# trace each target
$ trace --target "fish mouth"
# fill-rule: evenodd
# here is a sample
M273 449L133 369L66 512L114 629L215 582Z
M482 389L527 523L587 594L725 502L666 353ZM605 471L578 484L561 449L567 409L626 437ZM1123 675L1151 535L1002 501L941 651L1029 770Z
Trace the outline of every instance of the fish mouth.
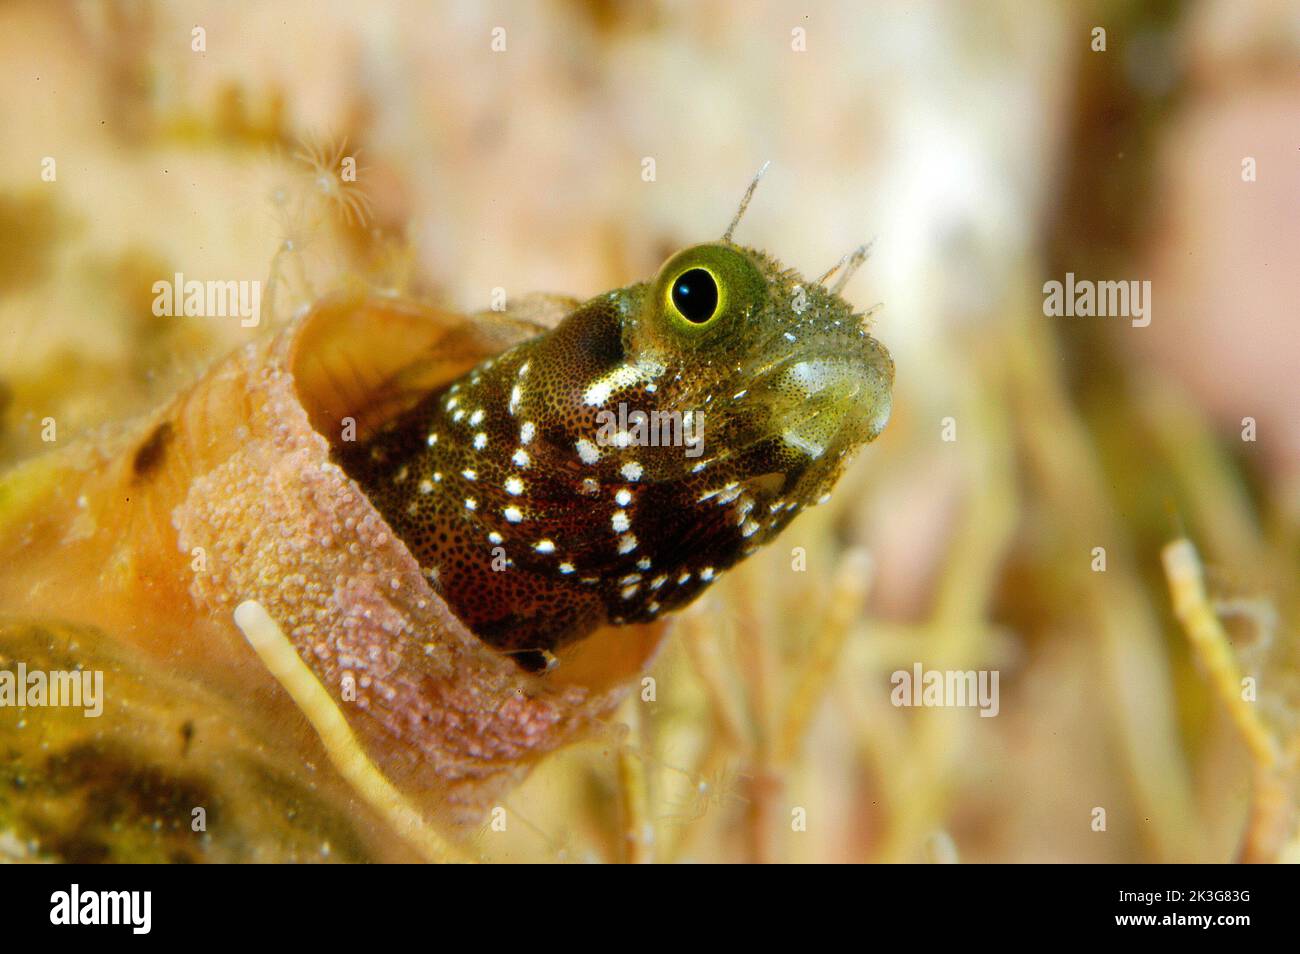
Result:
M811 461L836 460L878 436L888 422L892 405L893 362L887 350L873 338L865 337L804 350L788 356L761 373L752 390L771 412L765 428L768 437L777 437L792 451Z

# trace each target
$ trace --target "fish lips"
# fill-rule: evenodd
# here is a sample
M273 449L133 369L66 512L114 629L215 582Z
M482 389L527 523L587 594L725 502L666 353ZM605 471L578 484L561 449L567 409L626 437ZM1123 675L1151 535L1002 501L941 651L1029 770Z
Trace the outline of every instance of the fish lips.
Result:
M863 444L874 440L887 424L892 406L893 362L887 350L872 337L867 336L798 350L764 372L749 392L754 400L766 405L768 412L765 428L768 437L779 437L787 447L812 461L841 458Z

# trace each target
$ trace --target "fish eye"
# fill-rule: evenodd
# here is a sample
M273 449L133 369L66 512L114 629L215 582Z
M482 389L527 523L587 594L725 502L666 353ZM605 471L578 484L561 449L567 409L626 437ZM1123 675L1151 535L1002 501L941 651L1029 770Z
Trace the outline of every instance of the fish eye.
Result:
M672 283L670 296L673 306L683 318L694 324L704 324L710 321L718 312L719 292L717 281L708 270L697 267L684 272Z

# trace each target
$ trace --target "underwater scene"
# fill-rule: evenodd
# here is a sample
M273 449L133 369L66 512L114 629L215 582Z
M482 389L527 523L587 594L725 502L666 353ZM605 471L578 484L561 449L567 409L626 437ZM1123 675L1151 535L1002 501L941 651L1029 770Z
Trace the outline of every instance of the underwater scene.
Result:
M1292 2L731 2L184 2L2 3L0 11L0 861L95 863L1081 863L1300 862L1300 126L1300 15Z

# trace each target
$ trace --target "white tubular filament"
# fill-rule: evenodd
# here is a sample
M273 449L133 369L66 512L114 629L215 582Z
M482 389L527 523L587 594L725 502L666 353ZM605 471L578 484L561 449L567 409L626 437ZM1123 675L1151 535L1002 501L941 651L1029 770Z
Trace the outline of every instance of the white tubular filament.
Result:
M278 625L258 601L249 600L239 604L234 613L234 621L266 667L291 697L315 730L334 766L364 801L379 814L427 860L433 862L466 862L471 860L464 852L444 839L386 778L361 747L340 709L298 654Z

